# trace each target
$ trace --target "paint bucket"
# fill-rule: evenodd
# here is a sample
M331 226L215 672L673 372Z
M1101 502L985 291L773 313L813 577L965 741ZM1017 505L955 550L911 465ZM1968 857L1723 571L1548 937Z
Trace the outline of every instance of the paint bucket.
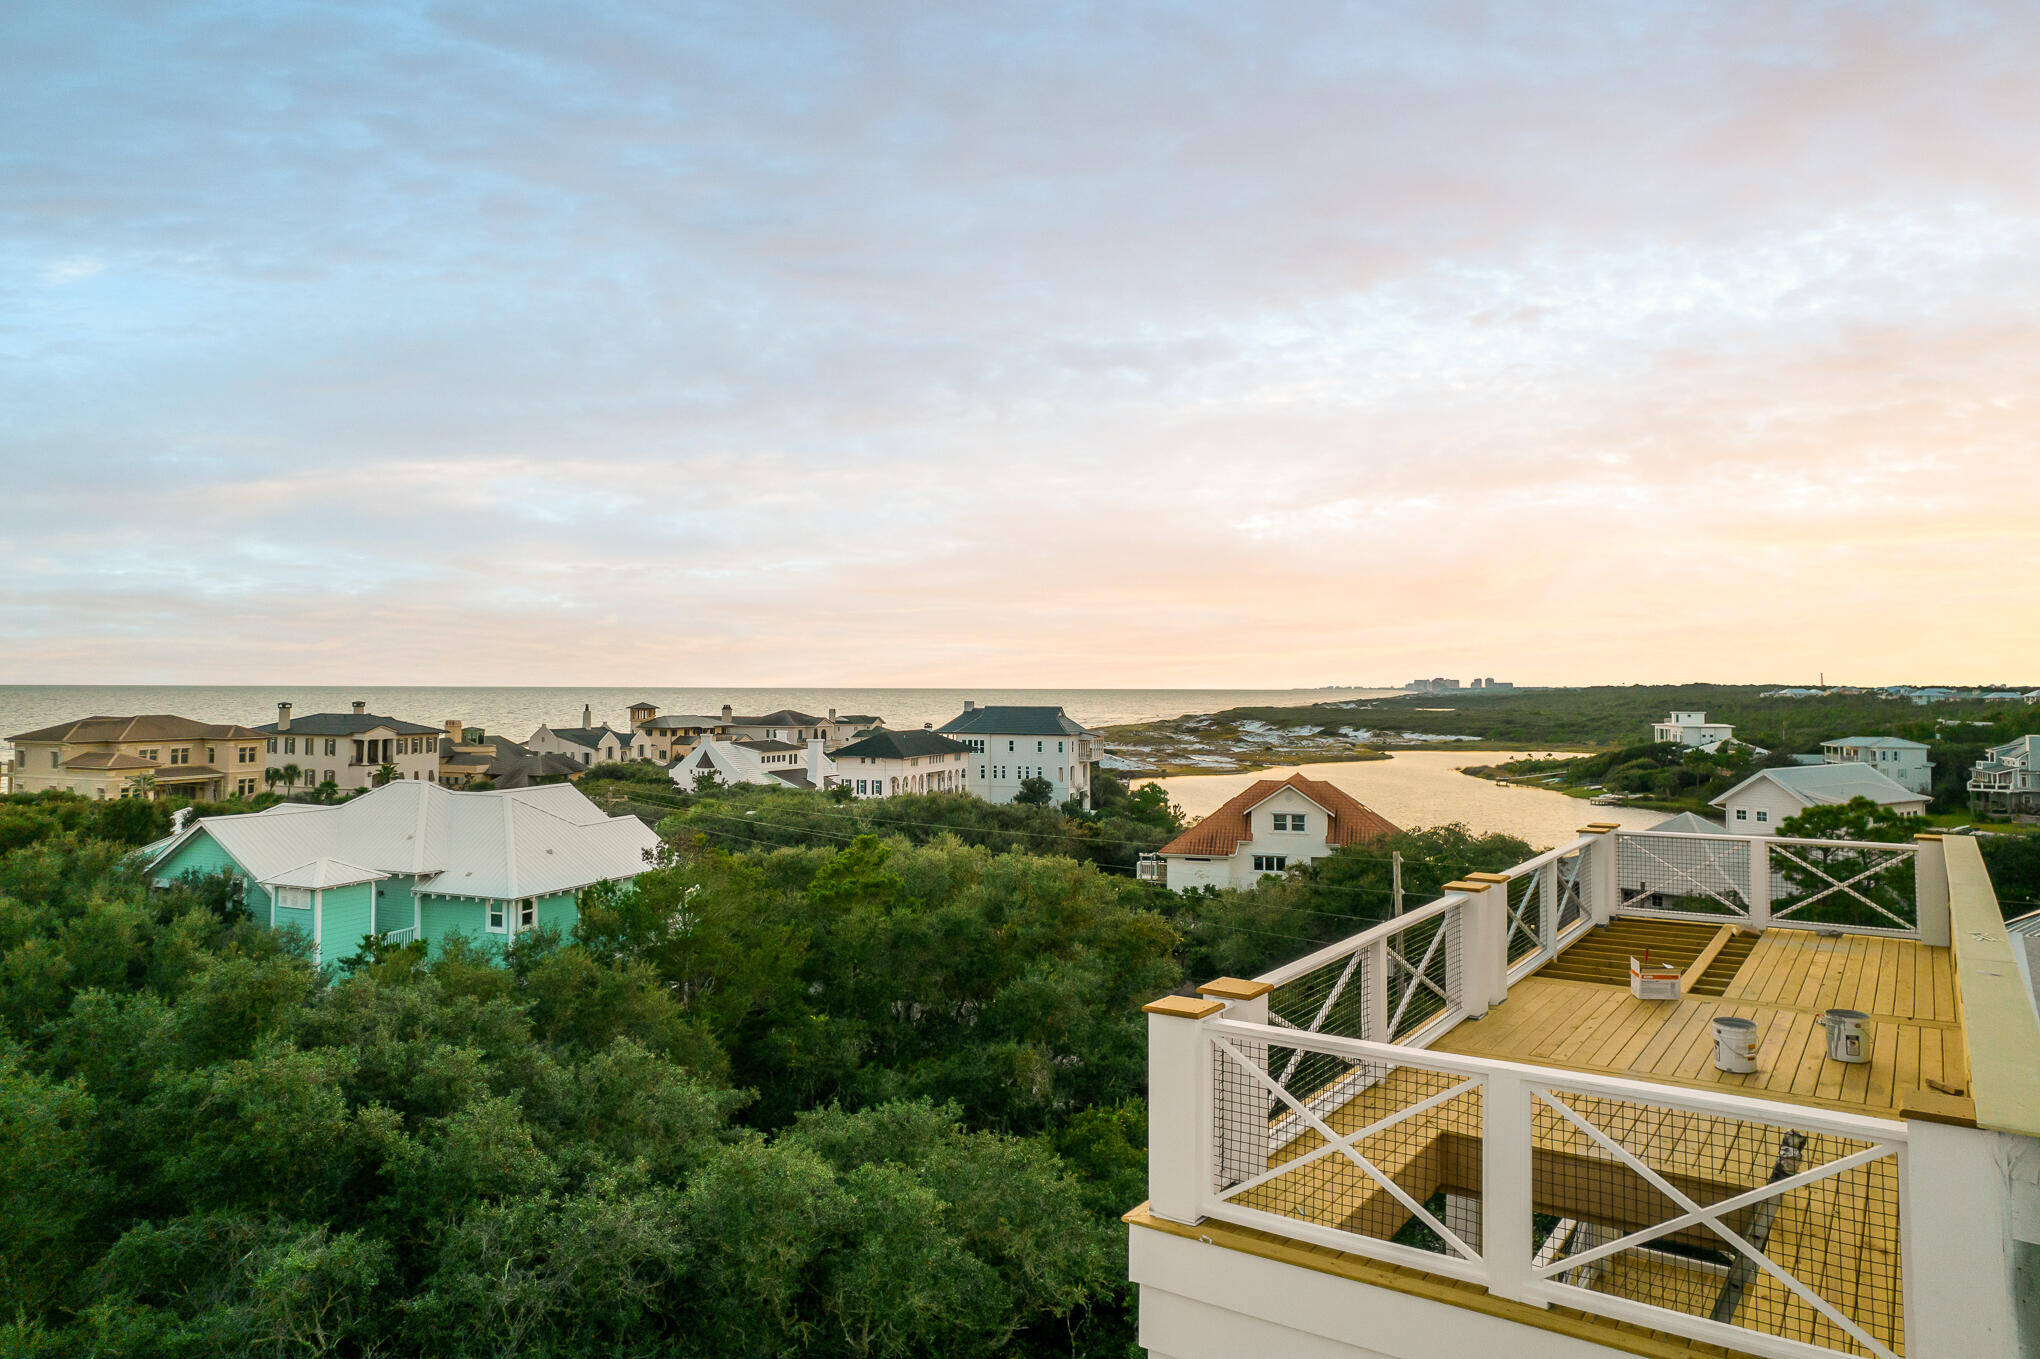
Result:
M1757 1027L1754 1021L1733 1016L1719 1016L1712 1021L1715 1041L1715 1066L1721 1071L1731 1073L1751 1073L1757 1070L1756 1056L1758 1044Z
M1867 1016L1864 1012L1846 1009L1828 1009L1818 1019L1827 1028L1827 1050L1830 1059L1846 1063L1859 1064L1869 1061L1869 1050L1865 1035Z

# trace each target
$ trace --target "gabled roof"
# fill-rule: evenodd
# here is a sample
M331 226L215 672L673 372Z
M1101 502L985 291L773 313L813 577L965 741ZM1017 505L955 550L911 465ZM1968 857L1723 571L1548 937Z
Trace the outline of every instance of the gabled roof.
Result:
M1729 833L1725 824L1708 819L1691 812L1681 812L1644 829L1652 833L1725 835Z
M725 720L732 724L747 725L813 725L826 720L817 716L789 709L784 709L754 717L735 716Z
M387 873L327 857L322 857L260 881L263 885L312 889L326 889L388 878Z
M385 729L400 735L442 735L444 728L416 723L377 714L348 712L293 715L288 729L281 729L276 721L260 725L255 730L267 735L279 734L329 736L354 735L377 729Z
M1325 839L1329 845L1370 844L1400 833L1397 827L1336 786L1295 773L1284 779L1266 779L1257 781L1161 848L1162 855L1205 855L1228 857L1237 852L1241 843L1254 837L1246 815L1256 806L1288 787L1326 810L1330 821Z
M1849 737L1826 740L1821 743L1823 747L1836 746L1902 750L1930 750L1929 746L1925 743L1887 736Z
M745 783L767 785L792 783L802 787L810 786L805 761L797 767L780 766L769 769L763 765L754 744L707 739L667 767L676 785L690 789L699 774L712 771L729 784ZM821 772L825 779L837 773L837 766L829 756L823 755Z
M833 758L840 762L853 758L903 759L946 754L969 753L969 747L948 737L924 729L910 729L901 731L879 731L859 738L833 752Z
M761 753L780 753L805 749L802 745L774 739L742 739L734 743L744 748Z
M591 748L598 748L605 739L613 739L620 744L629 743L629 734L615 732L605 725L591 728L579 727L548 727L551 734L560 739Z
M1760 770L1710 802L1712 806L1721 807L1743 790L1762 780L1769 780L1807 805L1841 804L1861 796L1883 805L1926 802L1926 796L1905 788L1867 764L1837 763Z
M149 740L249 739L260 735L256 730L236 724L210 724L174 715L152 714L136 716L94 716L8 737L11 742L35 742L110 743Z
M1007 736L1083 736L1087 730L1067 717L1061 706L991 705L967 710L938 729L942 733Z
M416 874L427 891L505 899L571 890L602 880L633 877L645 868L644 853L658 846L657 836L636 817L608 818L571 784L475 792L457 791L419 780L404 779L332 807L287 803L263 813L205 818L187 829L165 852L195 834L209 834L252 877L265 882L322 858L388 874Z

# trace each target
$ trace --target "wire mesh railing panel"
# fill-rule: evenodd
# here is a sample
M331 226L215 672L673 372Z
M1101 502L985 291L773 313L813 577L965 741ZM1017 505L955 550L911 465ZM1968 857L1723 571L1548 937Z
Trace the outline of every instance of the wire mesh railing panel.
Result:
M1527 873L1511 876L1506 888L1507 962L1512 965L1537 952L1544 946L1543 910L1548 881L1557 871L1553 861Z
M1465 985L1461 943L1462 923L1467 908L1463 901L1452 909L1421 920L1388 935L1386 949L1386 1041L1401 1042L1447 1011L1462 1008Z
M1917 933L1918 913L1915 853L1913 846L1826 845L1812 842L1780 841L1768 845L1772 919L1788 919L1799 925L1833 925L1849 929Z
M1341 1100L1321 1110L1277 1094L1251 1041L1234 1038L1214 1044L1213 1194L1218 1201L1348 1235L1348 1249L1379 1255L1383 1243L1462 1261L1478 1261L1482 1110L1482 1078L1345 1055L1323 1054L1338 1063Z
M1656 914L1683 917L1746 918L1752 901L1749 840L1666 833L1618 832L1617 847L1618 908L1628 914Z
M1369 949L1364 946L1269 992L1270 1020L1282 1028L1378 1041L1382 1036L1371 1031L1369 986L1379 984L1369 965ZM1344 1061L1326 1053L1278 1046L1271 1047L1268 1068L1279 1085L1307 1101L1348 1074Z
M1897 1150L1887 1143L1731 1116L1656 1106L1549 1086L1532 1085L1533 1207L1539 1223L1533 1274L1559 1285L1855 1355L1894 1357L1904 1353ZM1592 1299L1568 1295L1567 1304L1593 1311Z
M1553 870L1556 876L1557 904L1555 934L1562 936L1588 916L1591 885L1591 858L1585 850L1577 850L1554 861Z

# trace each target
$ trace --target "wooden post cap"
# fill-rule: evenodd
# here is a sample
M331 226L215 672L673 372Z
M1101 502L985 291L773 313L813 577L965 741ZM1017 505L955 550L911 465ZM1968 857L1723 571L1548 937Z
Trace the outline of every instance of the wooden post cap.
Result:
M1621 829L1620 823L1602 822L1588 823L1588 829L1605 832Z
M1506 883L1510 880L1508 875L1485 872L1475 872L1465 875L1468 882L1491 884Z
M1943 839L1943 835L1939 833L1916 833L1913 838L1916 841L1927 841L1938 842Z
M1224 1001L1170 995L1150 1002L1142 1007L1144 1013L1191 1019L1202 1019L1218 1013L1225 1008Z
M1230 977L1220 977L1197 987L1200 996L1227 1001L1241 1001L1255 999L1274 990L1273 984Z
M1469 893L1478 893L1486 890L1486 884L1460 880L1444 883L1439 889L1442 892Z
M1601 835L1620 828L1618 826L1606 823L1594 823L1577 828L1577 833L1581 835Z

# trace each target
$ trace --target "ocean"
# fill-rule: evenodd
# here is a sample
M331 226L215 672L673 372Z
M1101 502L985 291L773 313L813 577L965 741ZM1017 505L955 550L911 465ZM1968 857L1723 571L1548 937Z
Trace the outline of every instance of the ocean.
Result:
M882 716L893 729L942 724L961 713L963 703L1059 705L1075 720L1093 727L1161 719L1240 706L1289 706L1385 695L1391 690L1325 689L674 688L655 686L618 687L134 686L0 685L0 739L89 715L173 714L210 722L260 724L276 720L278 702L291 702L294 714L349 711L352 701L364 701L370 712L437 726L451 718L523 741L541 724L579 725L583 704L592 707L596 722L622 728L628 706L640 700L655 704L661 713L717 713L726 702L742 715L789 708L822 715L829 709Z

